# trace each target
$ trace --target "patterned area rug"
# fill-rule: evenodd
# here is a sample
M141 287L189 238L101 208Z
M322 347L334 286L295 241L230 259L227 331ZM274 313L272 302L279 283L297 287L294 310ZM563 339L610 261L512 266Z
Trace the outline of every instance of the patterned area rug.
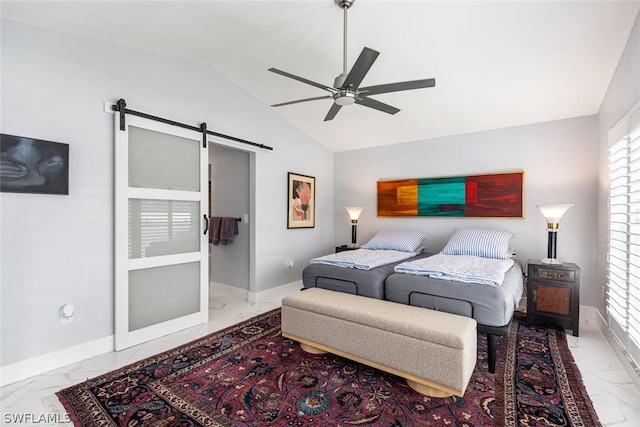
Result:
M521 319L515 319L511 335L501 339L496 375L487 373L486 339L479 334L478 362L464 397L430 398L419 394L408 387L403 379L330 354L312 355L301 350L298 344L280 335L280 310L276 309L209 336L58 392L58 396L76 426L377 426L392 427L439 426L600 426L599 422L568 348L564 331L554 328L527 328Z

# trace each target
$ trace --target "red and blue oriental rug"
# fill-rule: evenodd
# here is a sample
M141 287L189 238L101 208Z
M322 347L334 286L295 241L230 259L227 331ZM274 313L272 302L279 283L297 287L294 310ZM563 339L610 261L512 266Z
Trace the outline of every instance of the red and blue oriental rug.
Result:
M419 394L407 386L403 379L331 354L313 355L303 352L296 342L283 338L280 333L280 310L276 309L188 344L65 389L56 393L76 426L373 426L396 427L431 426L600 426L599 422L568 348L563 330L554 328L527 328L521 320L515 318L511 335L500 340L497 374L487 373L486 339L479 334L478 362L464 397L430 398Z

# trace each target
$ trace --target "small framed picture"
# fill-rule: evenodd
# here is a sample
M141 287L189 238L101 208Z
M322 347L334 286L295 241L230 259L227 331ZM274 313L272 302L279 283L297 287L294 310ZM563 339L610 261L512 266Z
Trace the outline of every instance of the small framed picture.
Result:
M288 213L287 228L311 228L315 227L315 178L310 176L288 172Z

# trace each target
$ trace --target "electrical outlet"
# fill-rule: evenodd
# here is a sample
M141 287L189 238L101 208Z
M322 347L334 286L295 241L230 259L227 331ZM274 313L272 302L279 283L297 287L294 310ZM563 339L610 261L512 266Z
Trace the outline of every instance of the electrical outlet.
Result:
M293 260L289 260L287 263L286 267L286 271L290 271L294 268L294 264L295 265Z
M64 304L60 309L60 320L61 324L65 324L72 323L74 319L74 316L75 312L74 307L70 304Z

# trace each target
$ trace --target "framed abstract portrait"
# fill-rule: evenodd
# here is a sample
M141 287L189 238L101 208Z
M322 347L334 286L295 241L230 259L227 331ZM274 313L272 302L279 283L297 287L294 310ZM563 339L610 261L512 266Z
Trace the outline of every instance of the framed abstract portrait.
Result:
M0 134L0 191L5 192L69 195L69 144L60 143L13 135Z
M315 227L315 178L310 176L288 172L288 211L287 228L311 228Z

